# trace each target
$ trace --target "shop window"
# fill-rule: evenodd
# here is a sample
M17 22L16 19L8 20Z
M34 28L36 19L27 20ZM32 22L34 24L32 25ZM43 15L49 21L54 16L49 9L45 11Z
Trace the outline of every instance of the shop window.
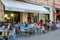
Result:
M20 12L14 12L15 16L15 20L16 22L20 22Z
M34 19L33 19L35 23L38 23L38 16L35 16Z
M9 20L11 23L13 19L14 22L19 22L20 21L20 12L5 11L5 14L7 14L5 17L6 20ZM11 15L12 14L12 15ZM14 15L14 16L13 15ZM7 16L7 17L6 17ZM12 16L13 16L13 17Z
M49 15L47 13L45 16L45 20L49 20Z

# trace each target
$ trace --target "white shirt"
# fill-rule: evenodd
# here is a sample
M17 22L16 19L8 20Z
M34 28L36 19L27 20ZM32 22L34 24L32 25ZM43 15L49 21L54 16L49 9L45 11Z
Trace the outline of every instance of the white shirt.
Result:
M9 30L9 35L14 35L15 33L15 28L12 29L14 30Z
M4 24L2 27L3 31L5 28Z

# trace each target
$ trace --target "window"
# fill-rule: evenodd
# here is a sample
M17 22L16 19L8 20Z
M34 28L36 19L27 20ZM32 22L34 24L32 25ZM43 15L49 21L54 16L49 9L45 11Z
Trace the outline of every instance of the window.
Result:
M45 0L45 4L48 4L48 0Z

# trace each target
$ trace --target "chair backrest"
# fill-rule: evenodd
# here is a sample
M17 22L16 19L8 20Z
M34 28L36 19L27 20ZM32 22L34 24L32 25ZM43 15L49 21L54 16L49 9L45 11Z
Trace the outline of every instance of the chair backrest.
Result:
M15 33L15 28L12 29L14 30L9 30L9 35L14 35Z
M1 37L2 36L7 36L8 34L8 30L3 30L2 33Z

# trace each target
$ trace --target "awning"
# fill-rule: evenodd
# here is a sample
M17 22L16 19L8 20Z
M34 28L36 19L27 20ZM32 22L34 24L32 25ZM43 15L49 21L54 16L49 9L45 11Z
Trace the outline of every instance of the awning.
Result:
M27 12L40 13L44 13L49 14L49 11L45 8L41 6L32 4L21 2L15 1L11 1L1 0L2 2L5 6L5 10L12 11L16 11L23 12Z

